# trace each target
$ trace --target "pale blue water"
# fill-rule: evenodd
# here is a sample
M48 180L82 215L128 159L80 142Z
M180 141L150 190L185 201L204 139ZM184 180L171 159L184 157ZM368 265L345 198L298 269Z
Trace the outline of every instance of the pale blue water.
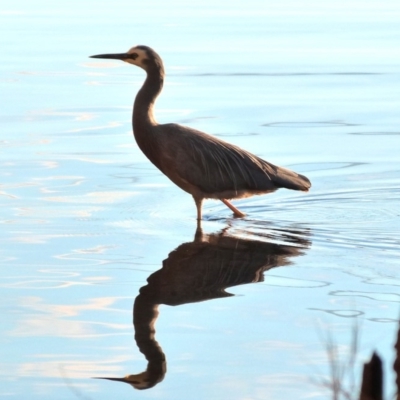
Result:
M130 2L121 0L108 3L71 1L63 4L35 1L12 1L0 6L1 88L0 132L1 162L0 213L2 322L1 327L0 397L16 399L91 399L130 398L195 399L329 399L332 393L320 384L329 374L329 360L324 347L329 335L337 342L343 360L348 353L353 325L357 319L361 340L354 372L358 383L362 364L375 348L385 359L387 399L394 391L394 375L390 372L400 307L399 237L400 163L400 47L400 5L397 1L296 2L292 1L231 3L219 1ZM141 70L121 63L89 59L88 55L124 51L137 43L154 47L164 59L167 75L166 85L155 109L159 122L178 122L213 134L247 149L268 160L307 175L314 185L308 194L286 191L234 203L249 215L244 220L234 219L222 203L206 201L203 243L195 243L195 208L191 197L177 188L147 161L132 139L130 118L132 101L145 76ZM167 368L163 380L151 389L139 392L128 385L92 377L120 377L145 371L147 362L135 343L132 322L132 305L149 277L145 304L160 304L155 336L166 358ZM223 298L221 288L236 295Z

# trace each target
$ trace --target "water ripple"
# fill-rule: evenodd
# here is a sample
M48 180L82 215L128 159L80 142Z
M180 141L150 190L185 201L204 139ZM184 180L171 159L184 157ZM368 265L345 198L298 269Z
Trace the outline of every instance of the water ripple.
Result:
M291 121L271 122L263 124L260 126L273 127L282 127L287 128L285 127L296 128L309 128L332 127L355 126L359 126L359 124L356 124L338 120L332 120L330 121Z

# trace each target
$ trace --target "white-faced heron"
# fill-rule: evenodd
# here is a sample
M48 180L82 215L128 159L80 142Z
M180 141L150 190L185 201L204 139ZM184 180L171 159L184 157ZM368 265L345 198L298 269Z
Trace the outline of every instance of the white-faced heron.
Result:
M127 53L95 55L91 58L118 59L140 67L146 71L147 77L134 102L133 115L133 131L138 146L150 161L173 182L179 187L193 196L197 209L197 219L202 220L202 203L204 199L219 199L233 211L235 215L241 217L245 215L227 200L247 197L272 192L280 188L285 188L303 191L308 191L311 186L310 181L304 176L287 169L272 164L236 146L197 130L173 123L165 124L158 124L154 118L153 111L155 101L162 89L165 75L162 59L153 49L142 45L131 48Z

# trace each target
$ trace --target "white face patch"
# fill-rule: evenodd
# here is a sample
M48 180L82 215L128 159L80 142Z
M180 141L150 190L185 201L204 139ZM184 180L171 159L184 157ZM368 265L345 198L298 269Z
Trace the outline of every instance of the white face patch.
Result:
M136 47L132 47L127 53L128 54L137 54L137 56L134 60L134 58L129 58L125 60L124 61L129 63L140 67L144 69L145 69L145 64L144 66L143 60L147 58L147 55L145 50Z

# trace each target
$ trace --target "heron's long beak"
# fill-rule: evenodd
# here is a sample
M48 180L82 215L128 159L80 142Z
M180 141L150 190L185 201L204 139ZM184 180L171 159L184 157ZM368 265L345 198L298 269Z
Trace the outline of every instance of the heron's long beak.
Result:
M95 377L92 379L103 379L107 380L123 382L127 383L131 383L125 378L119 378L103 377Z
M130 57L128 53L117 53L115 54L103 54L90 56L90 58L94 58L109 59L114 59L123 60L123 61Z
M123 382L128 384L132 386L133 388L141 390L142 389L146 389L155 385L150 385L148 381L143 381L143 379L135 379L135 375L131 375L133 376L129 376L122 378L101 377L96 377L93 379L103 379L112 381Z

